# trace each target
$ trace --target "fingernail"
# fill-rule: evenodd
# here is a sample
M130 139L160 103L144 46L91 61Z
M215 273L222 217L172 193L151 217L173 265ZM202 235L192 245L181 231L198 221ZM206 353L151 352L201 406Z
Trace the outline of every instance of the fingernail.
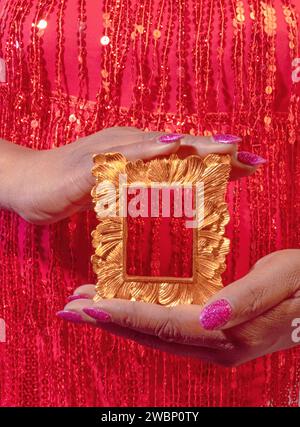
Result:
M69 302L80 299L90 299L90 296L87 294L80 294L78 295L72 295L67 298L68 303Z
M81 323L83 320L80 314L75 312L66 310L63 310L56 313L56 316L63 320L68 321L75 323Z
M225 144L235 144L239 142L241 142L241 138L237 136L229 134L218 134L213 136L215 142Z
M111 315L108 313L102 310L93 308L84 308L83 311L84 313L93 318L101 322L110 322L111 320Z
M242 163L247 165L254 166L265 164L267 161L267 160L253 153L242 151L237 153L237 159Z
M203 328L209 330L213 330L218 328L226 324L230 319L232 315L232 308L229 302L225 299L221 299L214 302L205 307L202 311L199 319L201 324Z
M164 143L171 143L180 140L183 136L184 135L178 134L174 134L170 133L170 134L161 135L158 139L159 142Z

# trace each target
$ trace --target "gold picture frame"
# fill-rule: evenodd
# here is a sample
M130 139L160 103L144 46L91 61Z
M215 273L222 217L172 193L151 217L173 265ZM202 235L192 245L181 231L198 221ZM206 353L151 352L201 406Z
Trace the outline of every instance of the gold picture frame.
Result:
M92 242L95 252L92 258L93 269L97 276L95 301L110 298L121 298L170 306L181 304L203 304L216 292L222 288L221 276L226 267L226 256L229 251L229 239L224 236L225 228L229 220L228 208L225 199L231 164L231 159L229 155L222 155L210 154L203 159L198 156L190 156L182 160L176 155L172 155L168 158L156 159L146 162L141 160L128 161L120 152L94 155L94 165L92 171L96 181L91 193L93 199L95 211L99 222L96 228L92 233ZM119 215L108 215L104 217L100 215L99 206L105 192L106 200L110 201L110 192L104 189L106 184L115 188L115 192L111 196L115 198L115 206L117 213L122 203L119 183L121 175L125 175L128 185L137 182L149 186L154 182L170 185L174 182L195 185L200 182L204 184L203 221L194 229L193 240L193 273L192 278L135 276L126 274L126 218Z

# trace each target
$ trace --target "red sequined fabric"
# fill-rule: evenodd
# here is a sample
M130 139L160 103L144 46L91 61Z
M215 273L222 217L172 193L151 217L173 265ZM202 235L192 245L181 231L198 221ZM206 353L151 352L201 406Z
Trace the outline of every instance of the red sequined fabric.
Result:
M163 189L134 189L131 194L127 196L127 205L132 204L131 210L136 209L135 218L130 213L130 206L126 219L127 236L125 253L126 257L126 275L131 276L193 278L193 251L194 235L192 227L187 227L187 223L194 219L192 210L194 209L192 198L192 189L179 188L179 192L169 187ZM135 198L139 198L139 202L135 203ZM178 211L181 206L182 212ZM181 217L177 216L182 213Z
M244 274L257 259L276 249L300 247L300 212L299 103L299 2L286 0L263 1L257 0L96 0L0 0L0 134L2 138L37 149L46 149L69 143L80 137L113 125L136 126L145 129L205 134L229 132L243 137L241 149L255 152L267 158L270 162L251 178L231 184L228 196L232 219L228 231L232 246L224 281L228 283ZM0 317L6 320L7 343L0 343L0 401L3 406L169 405L232 406L253 405L274 406L299 405L299 349L273 354L236 368L223 368L199 361L164 354L86 326L66 324L55 317L55 312L62 308L75 287L95 281L90 262L91 248L90 233L95 224L93 213L80 214L49 227L39 227L28 224L13 214L0 211ZM157 269L157 259L152 259L150 268Z

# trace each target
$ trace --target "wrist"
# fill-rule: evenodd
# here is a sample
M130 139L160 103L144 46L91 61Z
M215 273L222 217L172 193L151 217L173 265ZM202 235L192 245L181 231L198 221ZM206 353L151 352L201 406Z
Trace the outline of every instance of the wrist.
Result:
M4 140L0 140L0 146L2 155L0 161L0 208L12 211L18 212L19 199L21 194L21 188L24 183L26 175L26 172L30 166L27 162L31 157L34 152L34 150L14 144Z

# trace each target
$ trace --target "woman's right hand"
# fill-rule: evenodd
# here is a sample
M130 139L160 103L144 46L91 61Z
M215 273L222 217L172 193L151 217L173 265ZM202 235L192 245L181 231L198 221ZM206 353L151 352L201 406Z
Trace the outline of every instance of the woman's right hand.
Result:
M130 127L114 127L108 128L64 146L48 150L37 151L18 146L2 141L4 154L6 149L14 153L13 160L11 160L10 175L4 174L4 182L0 192L1 205L17 213L29 222L37 224L48 224L56 222L77 212L91 207L91 200L90 193L94 183L94 178L91 173L94 154L109 152L120 152L129 160L143 159L148 160L178 152L180 156L185 157L192 154L197 154L203 157L211 153L232 154L232 179L252 174L264 160L256 156L249 158L249 153L237 154L237 143L241 141L239 137L228 137L220 135L216 138L186 135L178 135L174 137L160 132L146 132ZM160 137L168 135L164 143ZM5 195L1 194L2 188L6 188Z

